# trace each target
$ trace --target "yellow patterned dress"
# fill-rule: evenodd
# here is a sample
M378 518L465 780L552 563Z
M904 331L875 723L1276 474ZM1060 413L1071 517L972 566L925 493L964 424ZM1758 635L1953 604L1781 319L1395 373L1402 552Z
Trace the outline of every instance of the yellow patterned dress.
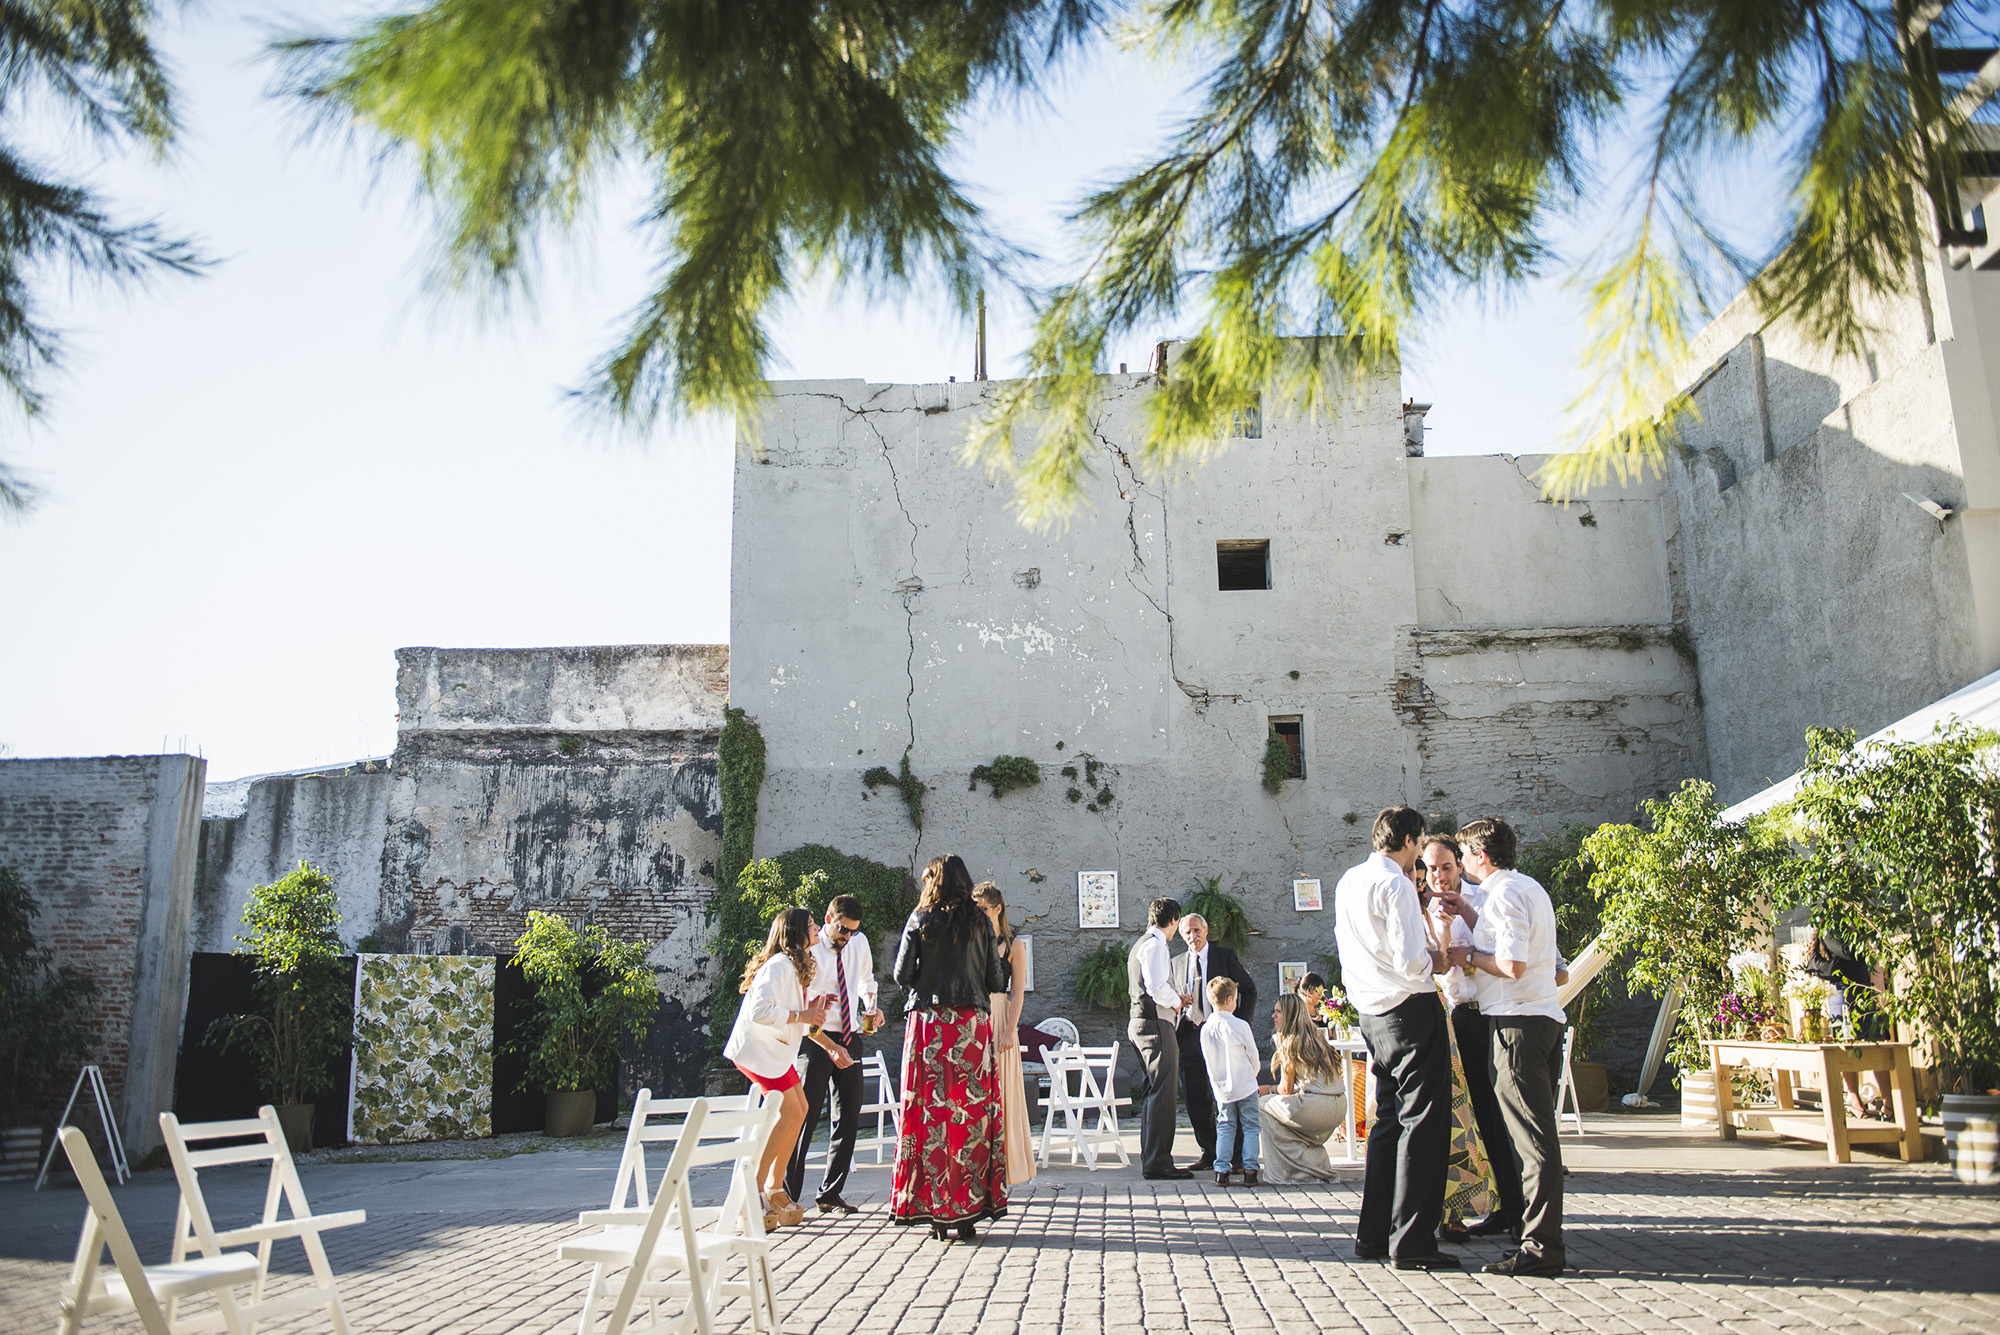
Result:
M1479 1138L1460 1053L1452 1026L1447 1019L1445 1027L1450 1046L1453 1084L1452 1103L1453 1118L1442 1226L1449 1228L1462 1227L1466 1221L1483 1217L1492 1210L1488 1162Z

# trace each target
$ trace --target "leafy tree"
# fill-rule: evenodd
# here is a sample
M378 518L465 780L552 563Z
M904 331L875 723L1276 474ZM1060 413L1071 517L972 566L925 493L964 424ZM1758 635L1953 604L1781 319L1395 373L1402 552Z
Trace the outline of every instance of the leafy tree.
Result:
M961 305L1014 258L945 164L977 98L1045 83L1062 55L1105 32L1111 9L1135 9L1132 41L1199 74L1199 103L1159 156L1081 205L1081 266L1044 294L1025 370L968 442L968 456L1015 474L1023 516L1045 522L1069 511L1098 451L1099 369L1111 341L1137 328L1195 330L1149 401L1144 459L1156 466L1219 448L1233 419L1273 388L1323 406L1341 376L1393 366L1400 335L1456 290L1498 294L1556 266L1551 227L1587 202L1625 206L1614 236L1568 267L1590 297L1589 387L1571 414L1581 452L1545 480L1559 489L1661 463L1677 410L1670 375L1701 315L1754 271L1757 302L1846 353L1867 340L1866 297L1909 290L1924 248L1963 226L1955 182L1982 147L1969 121L2000 80L2000 62L1969 73L1953 46L1991 47L1986 9L1949 0L1337 0L1160 0L1120 7L1094 0L440 0L283 48L288 91L412 165L437 216L438 276L448 285L518 293L546 236L568 227L615 157L629 151L649 174L662 274L592 385L599 403L643 421L656 409L755 408L769 356L772 305L814 268L881 293L934 273ZM1746 256L1722 240L1703 188L1717 166L1758 160L1787 151L1779 186L1789 212ZM1637 138L1637 172L1619 173L1617 158Z
M335 1084L334 1065L351 1039L351 995L340 959L345 950L337 929L341 920L333 882L323 871L302 861L295 870L277 882L254 888L242 918L250 933L235 938L254 955L256 1011L223 1017L211 1024L207 1040L218 1043L225 1052L238 1045L249 1047L265 1090L280 1105L301 1105Z
M1689 779L1669 798L1641 803L1643 825L1604 825L1582 841L1579 855L1593 866L1590 882L1602 903L1602 936L1613 956L1629 953L1627 984L1663 998L1675 983L1681 987L1680 1023L1670 1056L1682 1072L1707 1069L1710 1062L1702 1041L1720 1036L1714 1020L1732 985L1731 957L1766 933L1773 886L1782 874L1787 855L1764 825L1722 822L1711 784Z
M1550 895L1555 914L1558 949L1566 959L1574 960L1593 941L1598 939L1603 929L1603 907L1591 881L1595 868L1582 847L1592 831L1587 825L1571 825L1521 850L1518 867L1543 885ZM1628 998L1623 980L1609 967L1567 1006L1570 1022L1576 1033L1576 1052L1579 1059L1587 1058L1599 1042L1601 1018Z
M1931 1041L1945 1092L1976 1093L2000 1087L2000 866L2000 782L1991 765L1997 734L1954 723L1922 741L1859 745L1850 731L1812 729L1800 793L1785 809L1805 845L1791 899L1811 905L1815 921L1883 968L1891 981L1882 1007Z
M660 996L645 942L614 940L602 925L579 927L559 915L532 909L515 947L515 960L534 992L523 1090L570 1091L607 1088L613 1078L621 1039L641 1041L659 1008Z
M108 214L98 196L69 173L50 171L0 130L0 386L30 418L44 409L43 376L61 360L61 337L40 312L39 289L50 273L128 283L160 270L190 274L202 264L189 242L169 237L154 223L118 223ZM170 83L149 41L155 6L143 0L29 0L0 7L0 109L16 126L26 108L55 119L86 142L109 149L137 146L161 155L177 132ZM0 460L0 512L23 510L32 502L33 488Z
M64 1062L87 1060L96 1046L99 1031L91 1008L98 986L89 974L72 966L55 964L54 952L37 941L32 928L40 907L14 868L0 864L0 1115L11 1125L28 1111L34 1100L50 1092L48 1086Z

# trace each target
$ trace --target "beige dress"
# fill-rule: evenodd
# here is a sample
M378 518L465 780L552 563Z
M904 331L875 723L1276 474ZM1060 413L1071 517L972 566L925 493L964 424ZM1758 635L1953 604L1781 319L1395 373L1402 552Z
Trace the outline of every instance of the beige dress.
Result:
M1000 1047L1000 1041L1012 1005L1011 992L989 994L990 1015L998 1061L998 1079L1001 1090L1008 1185L1014 1185L1034 1177L1036 1169L1025 1089L1022 1055L1018 1042L1009 1047ZM1003 965L1011 978L1010 956L1012 940L1002 947Z
M1347 1102L1344 1089L1316 1081L1301 1086L1292 1094L1271 1094L1260 1101L1262 1180L1275 1183L1297 1183L1337 1180L1337 1173L1325 1147L1344 1123Z

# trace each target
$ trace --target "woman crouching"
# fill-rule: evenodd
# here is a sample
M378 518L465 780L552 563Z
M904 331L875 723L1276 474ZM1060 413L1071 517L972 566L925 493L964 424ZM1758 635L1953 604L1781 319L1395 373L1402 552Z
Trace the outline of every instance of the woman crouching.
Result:
M747 1077L758 1092L782 1097L780 1114L760 1161L758 1181L763 1198L766 1229L800 1224L805 1214L784 1191L784 1178L808 1109L795 1063L802 1036L825 1019L826 1003L823 998L808 1006L805 993L815 971L810 949L817 939L818 926L812 914L800 907L781 910L773 921L764 948L749 961L738 989L745 995L723 1053Z
M919 902L903 930L892 976L908 993L899 1139L892 1181L891 1217L897 1224L928 1224L934 1238L945 1242L954 1228L961 1241L974 1240L978 1221L1003 1217L1007 1209L1007 1167L997 1058L989 1017L989 997L1008 990L991 923L974 901L972 880L960 857L933 858L924 872Z

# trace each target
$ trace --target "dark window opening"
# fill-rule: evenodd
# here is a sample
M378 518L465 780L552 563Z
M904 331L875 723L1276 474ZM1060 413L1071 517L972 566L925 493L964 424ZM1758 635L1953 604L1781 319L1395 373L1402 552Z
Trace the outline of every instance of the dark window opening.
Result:
M1254 397L1250 406L1232 413L1232 419L1230 435L1235 438L1260 439L1262 435L1261 392Z
M1222 541L1217 544L1218 568L1218 588L1223 591L1246 590L1267 590L1271 588L1270 545L1268 540Z
M1276 734L1291 756L1293 768L1292 777L1303 779L1306 775L1303 747L1302 716L1273 716L1268 719L1271 730Z

